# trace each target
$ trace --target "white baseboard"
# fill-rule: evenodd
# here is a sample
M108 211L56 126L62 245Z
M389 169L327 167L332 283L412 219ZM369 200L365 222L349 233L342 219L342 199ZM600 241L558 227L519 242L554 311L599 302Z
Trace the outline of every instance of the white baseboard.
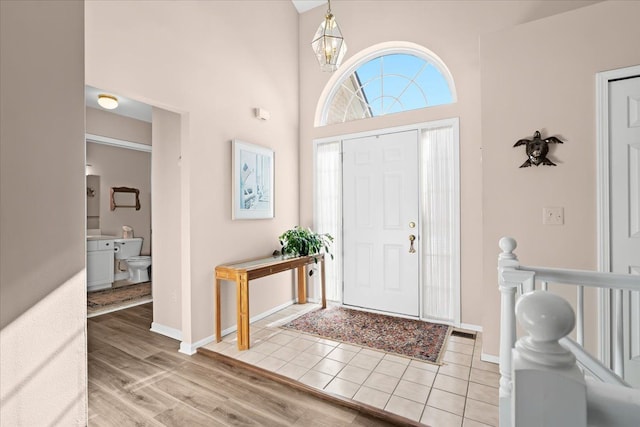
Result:
M195 354L197 352L197 348L204 346L214 341L215 341L215 335L211 335L207 337L192 344L183 341L180 345L179 352L184 354L191 355Z
M296 300L291 300L293 301L288 302L257 315L251 318L249 322L252 323L263 319L269 316L294 304ZM221 331L221 335L224 336L237 331L237 324L236 326L232 326L228 328Z
M181 341L182 339L182 334L181 330L180 330L163 325L153 321L151 326L150 331L163 335L176 340Z
M189 355L195 354L198 348L208 344L216 340L215 334L213 334L192 344L181 342L179 352ZM250 318L250 323L255 322L267 317L272 314L277 312L294 304L295 300L290 301ZM223 336L237 331L237 325L228 328L221 331L221 335Z
M465 329L477 332L481 332L483 331L482 326L472 324L462 323L461 322L460 327L461 329Z
M499 364L499 356L492 355L484 353L481 353L481 360L484 361L492 363Z

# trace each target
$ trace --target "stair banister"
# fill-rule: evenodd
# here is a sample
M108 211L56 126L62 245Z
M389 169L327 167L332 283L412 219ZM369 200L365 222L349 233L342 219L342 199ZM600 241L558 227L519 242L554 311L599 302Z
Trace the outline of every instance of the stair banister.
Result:
M577 295L576 302L577 312L576 339L578 343L582 346L584 346L584 286L580 285L577 288Z
M524 271L530 271L535 273L537 280L551 283L581 285L589 287L619 289L623 290L628 289L640 290L640 277L627 274L606 273L602 272L578 270L519 265L518 269Z
M640 291L640 276L627 274L620 274L604 272L538 267L519 265L516 269L534 273L537 280L550 283L578 285L578 320L577 339L579 344L584 345L583 314L582 297L583 287L587 287L611 289L613 311L611 315L612 336L611 353L612 369L620 378L624 376L623 348L624 338L623 311L622 307L623 295L623 290L631 290Z
M613 320L615 335L614 333L613 340L612 356L613 362L613 371L622 378L624 378L624 359L623 350L624 336L623 307L623 292L620 288L613 291L614 303L614 314L615 318Z
M499 390L500 408L499 417L501 426L507 427L512 425L511 418L512 374L512 363L511 352L516 340L515 296L517 288L522 289L526 286L531 289L533 285L534 273L518 270L519 264L517 257L513 252L518 244L513 238L505 237L500 240L499 245L502 251L499 256L498 263L498 279L501 296L500 358L500 385Z
M622 314L623 291L640 291L640 276L579 270L522 266L514 253L517 243L513 238L505 237L499 241L501 252L498 258L498 281L501 299L500 360L500 427L537 425L537 423L523 424L523 420L530 420L541 416L548 420L547 413L555 413L557 417L550 425L581 425L582 420L575 417L584 415L583 406L588 407L589 425L611 426L610 420L621 422L620 426L637 427L640 416L640 393L615 374L622 374L623 360L623 338L625 331ZM548 292L548 283L564 286L577 286L578 319L576 335L579 343L559 334L554 337L556 349L573 354L571 362L559 367L545 368L545 364L526 355L539 355L521 342L516 343L516 293L519 289L521 295L535 291L535 280L540 281L542 291L532 293L548 293L551 298L561 299L567 306L575 323L575 315L568 302ZM610 316L612 328L612 360L615 373L585 351L582 345L584 338L583 322L584 310L584 286L610 290L612 309ZM574 396L562 401L565 406L569 402L577 411L566 416L574 420L565 421L561 405L556 407L554 412L547 409L547 395L539 390L550 385L554 391L553 396L561 401L563 395ZM575 358L585 370L604 383L588 381L585 387L584 376L576 364ZM608 393L601 390L609 390L616 395L607 396L607 404L595 400ZM544 397L542 406L528 399L539 400ZM519 414L517 402L523 405ZM564 387L565 392L555 393Z
M558 295L543 291L532 291L521 296L516 305L516 318L527 334L518 340L513 351L512 367L513 371L512 424L521 427L548 426L583 427L587 425L587 388L582 371L577 367L575 355L558 342L571 332L575 325L575 315L570 304Z
M602 364L594 357L589 354L580 344L568 337L565 337L560 340L560 343L574 354L582 367L593 377L604 383L625 387L631 387L630 385L617 375Z

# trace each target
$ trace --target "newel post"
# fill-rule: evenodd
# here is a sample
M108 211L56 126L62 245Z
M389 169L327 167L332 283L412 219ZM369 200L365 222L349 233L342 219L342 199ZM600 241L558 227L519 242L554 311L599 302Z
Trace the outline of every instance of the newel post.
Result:
M517 246L517 242L513 238L507 237L503 237L499 242L499 246L502 251L498 258L498 281L501 298L500 341L500 386L499 390L500 404L499 414L500 418L500 425L504 427L511 425L511 404L512 382L511 376L512 366L512 349L516 340L515 305L515 300L516 286L506 282L503 273L507 270L514 270L520 265L517 257L513 252Z
M562 298L549 292L533 291L520 297L516 306L516 315L519 322L528 335L519 339L513 351L512 424L519 427L540 426L583 427L587 425L587 397L584 376L576 364L575 356L558 341L572 331L575 325L575 314L569 303Z

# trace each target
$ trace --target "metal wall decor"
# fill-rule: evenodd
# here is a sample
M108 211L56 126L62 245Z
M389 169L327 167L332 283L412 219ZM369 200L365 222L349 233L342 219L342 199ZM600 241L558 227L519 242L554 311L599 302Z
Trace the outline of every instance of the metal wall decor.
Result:
M528 158L519 168L529 167L533 165L538 166L541 164L551 166L556 166L556 164L552 162L546 157L549 150L548 143L557 143L561 144L564 142L556 137L549 137L543 140L539 131L535 131L533 139L519 139L514 145L515 148L521 145L526 145L526 154Z

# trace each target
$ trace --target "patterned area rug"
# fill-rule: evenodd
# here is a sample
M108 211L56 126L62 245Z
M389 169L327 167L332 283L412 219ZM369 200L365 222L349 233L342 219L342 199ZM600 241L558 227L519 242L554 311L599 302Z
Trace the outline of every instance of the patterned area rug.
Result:
M151 288L151 281L143 283L101 290L87 293L87 312L89 318L97 315L106 313L144 303L152 301Z
M410 319L400 318L338 307L324 308L307 313L281 327L348 343L360 345L437 364L440 363L441 354L451 330L450 326Z

